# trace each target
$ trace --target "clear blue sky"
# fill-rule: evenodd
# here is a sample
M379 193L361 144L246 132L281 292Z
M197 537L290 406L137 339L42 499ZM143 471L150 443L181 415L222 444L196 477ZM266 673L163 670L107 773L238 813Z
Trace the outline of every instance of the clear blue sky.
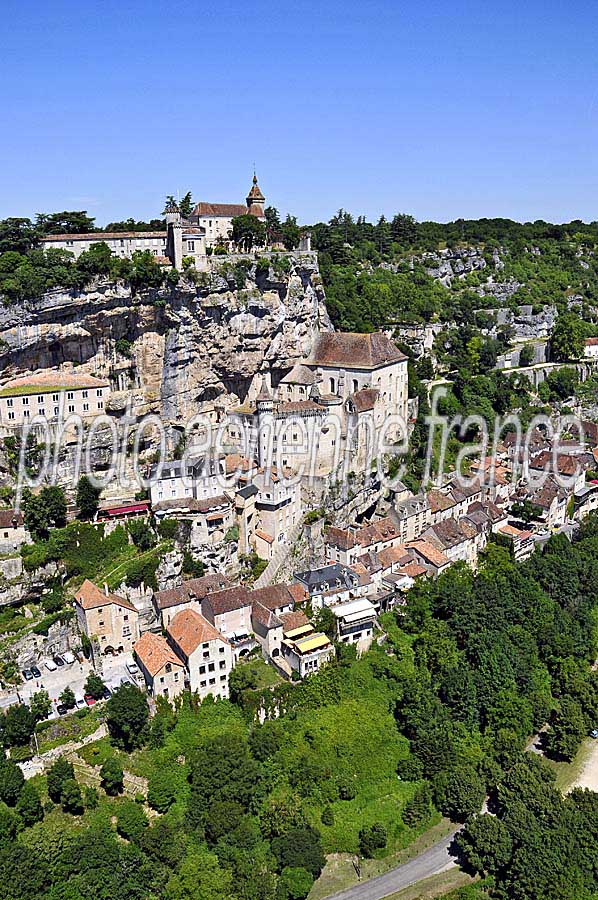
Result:
M296 214L303 224L327 219L341 206L371 219L401 211L442 221L457 217L506 216L518 219L598 220L598 3L584 0L427 1L329 0L290 3L171 0L77 0L3 0L0 42L0 81L3 98L0 131L0 217L86 207L99 223L125 217L148 218L161 214L164 195L192 190L195 200L241 202L249 186L254 162L268 203Z

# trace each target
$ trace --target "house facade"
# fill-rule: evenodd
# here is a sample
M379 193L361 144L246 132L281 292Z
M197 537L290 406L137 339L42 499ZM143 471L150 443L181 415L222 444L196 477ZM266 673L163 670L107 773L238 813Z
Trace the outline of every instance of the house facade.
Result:
M187 609L178 613L167 626L166 633L167 642L185 665L189 689L203 698L209 695L224 698L228 697L228 677L234 665L233 655L231 645L221 633L203 616L192 609Z
M93 642L96 638L101 654L131 651L139 638L139 615L134 605L124 598L109 592L107 588L102 590L87 578L76 593L74 602L79 628Z

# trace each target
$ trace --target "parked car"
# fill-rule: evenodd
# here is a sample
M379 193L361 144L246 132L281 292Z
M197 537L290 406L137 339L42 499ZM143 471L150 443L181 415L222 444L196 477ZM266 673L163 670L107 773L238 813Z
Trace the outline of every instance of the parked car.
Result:
M31 667L31 671L32 675L36 678L40 678L41 676L41 672L39 668L35 665L34 665L32 666Z
M63 704L57 704L56 709L56 710L60 716L64 715L68 713L68 708Z
M65 665L65 661L64 660L60 655L57 654L53 656L53 660L59 668Z
M90 694L85 694L84 700L88 707L95 705L96 701L96 699Z
M56 671L58 667L54 660L50 659L45 662L45 667L50 671Z
M82 708L86 705L84 696L80 693L76 693L75 696L75 704L77 709L81 709Z
M32 671L28 669L22 670L22 674L26 681L27 680L32 680L34 676Z
M112 691L106 686L105 686L103 691L102 698L106 700L107 700L111 697L112 693Z
M75 655L70 651L66 651L62 656L63 659L66 664L69 665L73 664L75 661Z
M132 662L128 662L126 666L127 669L131 675L136 675L140 672L139 668L136 663Z
M590 736L594 739L598 739L598 729L594 729L590 732Z

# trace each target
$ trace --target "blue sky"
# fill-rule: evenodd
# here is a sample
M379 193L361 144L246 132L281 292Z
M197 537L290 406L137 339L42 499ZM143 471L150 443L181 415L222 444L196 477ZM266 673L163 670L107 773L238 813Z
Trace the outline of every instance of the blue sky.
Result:
M598 5L594 2L538 0L500 2L378 2L268 2L119 0L29 0L4 0L0 53L0 81L3 97L0 131L0 217L85 207L102 223L125 217L148 218L161 214L164 195L191 190L195 199L240 203L249 187L254 161L267 202L307 223L328 219L341 206L372 219L400 211L443 221L458 217L498 216L559 221L598 218Z

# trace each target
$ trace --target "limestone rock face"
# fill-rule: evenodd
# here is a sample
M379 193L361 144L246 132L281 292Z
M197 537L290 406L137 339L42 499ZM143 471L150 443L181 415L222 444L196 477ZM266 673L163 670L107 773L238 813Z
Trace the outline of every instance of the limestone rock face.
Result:
M20 306L0 307L0 369L2 380L58 366L110 379L112 392L108 407L109 412L123 416L129 404L133 418L153 411L169 421L184 423L205 405L231 394L244 401L256 371L271 369L283 372L310 351L316 330L331 329L315 253L289 253L283 266L273 260L268 272L251 257L213 258L211 272L201 274L199 286L185 279L174 289L147 290L134 295L127 284L99 282L81 293L55 291Z

